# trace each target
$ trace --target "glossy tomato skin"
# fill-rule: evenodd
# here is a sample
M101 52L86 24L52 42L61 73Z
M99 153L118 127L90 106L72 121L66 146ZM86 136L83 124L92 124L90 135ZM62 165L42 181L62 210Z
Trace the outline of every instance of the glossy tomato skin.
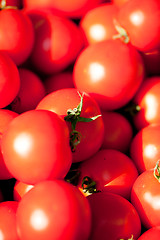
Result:
M9 240L10 239L15 240L19 240L18 233L17 234L16 219L16 213L18 205L18 202L14 201L5 201L0 203L0 214L1 222L0 220L1 237L3 239Z
M160 228L158 225L157 227L153 227L143 233L137 240L146 240L150 239L159 240L160 232Z
M136 134L131 143L130 150L130 154L132 159L137 167L138 171L141 173L147 170L154 168L156 164L159 159L159 155L160 149L159 150L160 138L160 124L152 124L142 129Z
M91 228L91 214L90 207L88 201L81 193L76 187L64 181L58 180L52 181L45 181L38 184L23 196L19 204L17 212L17 224L18 226L20 239L27 240L32 240L37 239L41 240L45 239L50 240L88 240Z
M91 207L92 219L92 229L91 234L89 240L96 240L100 239L102 240L106 240L106 235L108 239L116 240L119 239L130 239L133 235L133 239L137 239L140 235L141 231L141 224L140 219L136 210L132 204L129 201L122 197L116 194L104 192L100 192L100 193L93 194L87 197L89 201Z
M138 177L134 183L132 188L131 195L131 202L135 207L136 208L139 215L142 223L145 228L148 229L152 227L159 226L160 224L160 219L159 198L160 185L159 181L154 177L154 173L153 168L149 170L145 171L141 174Z
M112 0L110 1L118 7L122 7L126 2L131 1L129 0Z
M91 122L77 122L75 130L79 132L81 136L80 141L75 150L72 154L73 158L73 162L79 162L85 160L97 152L100 148L102 144L104 136L104 126L102 116L100 116L96 119ZM44 109L52 111L60 115L63 119L67 114L67 110L76 108L80 104L81 98L77 89L73 88L65 89L58 90L47 95L41 100L36 109ZM101 115L101 112L97 103L92 97L85 93L80 92L81 96L83 93L83 104L81 113L80 117L89 118ZM67 122L70 132L72 131L70 122Z
M1 51L0 52L0 108L3 108L10 104L14 98L15 98L18 93L20 86L20 79L18 70L15 64L9 56L5 53Z
M2 137L2 151L5 163L7 167L16 179L29 184L34 184L42 180L58 178L63 178L67 173L70 168L72 161L72 157L70 148L69 143L69 133L68 128L64 120L60 118L57 114L44 110L30 110L20 115L11 121Z
M148 126L149 124L158 123L160 122L160 76L153 76L145 79L145 80L140 87L133 99L133 102L140 107L140 111L137 112L133 118L134 124L138 130L142 129L144 127Z
M84 15L80 22L80 26L84 34L85 40L86 45L87 45L102 41L109 39L112 39L113 36L117 34L117 32L114 25L114 19L118 12L118 6L117 8L114 4L108 3L104 3L91 10Z
M0 23L1 33L0 46L0 50L6 51L7 53L18 66L27 60L32 50L34 42L34 31L33 26L30 19L29 18L22 10L16 9L5 9L0 12Z
M88 176L89 177L94 181L96 182L96 188L98 191L102 191L109 192L121 195L125 198L130 199L130 194L132 186L134 182L138 176L138 172L134 164L130 158L126 155L116 150L110 149L104 149L100 150L93 156L80 164L79 168L80 174L79 182L78 186L82 188L82 182L84 177Z
M136 0L131 0L127 2L120 8L117 19L121 26L127 31L130 38L130 42L139 50L143 52L152 51L150 50L157 49L160 45L160 19L159 14L160 8L160 4L159 0L140 0L142 1ZM150 32L150 34L147 33Z
M31 20L33 24L35 32L35 42L30 59L31 62L34 68L42 73L47 74L51 74L63 71L73 63L81 50L83 46L83 37L79 28L74 22L69 19L54 14L50 11L41 11L35 10L33 11L28 11L27 13Z
M75 86L81 91L85 91L95 98L101 108L105 110L112 110L117 109L123 106L129 102L132 98L140 86L144 77L144 67L142 59L140 55L134 47L129 44L125 44L119 40L108 40L106 41L97 43L89 46L82 51L77 60L74 66L73 78Z

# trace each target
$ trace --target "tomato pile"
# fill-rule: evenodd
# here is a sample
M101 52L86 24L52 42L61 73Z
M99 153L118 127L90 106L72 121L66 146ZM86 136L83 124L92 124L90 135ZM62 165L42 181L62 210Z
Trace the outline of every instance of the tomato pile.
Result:
M160 232L160 0L19 0L0 0L0 7L0 239L11 240L144 240L152 239L159 240Z

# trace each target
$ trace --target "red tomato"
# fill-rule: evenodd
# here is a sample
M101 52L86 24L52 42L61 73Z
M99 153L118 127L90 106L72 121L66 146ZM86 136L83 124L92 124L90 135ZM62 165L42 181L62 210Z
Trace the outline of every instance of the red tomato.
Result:
M127 2L120 8L117 19L120 24L127 32L129 36L130 40L131 43L139 50L144 52L153 50L160 46L160 18L159 14L160 10L160 1L158 0L140 0L142 1L136 0L131 0Z
M117 32L114 25L114 19L118 12L118 8L113 4L107 3L106 4L102 4L95 8L87 12L83 17L80 22L80 26L84 34L85 38L86 44L91 44L109 39L112 39L113 35L115 35L118 33Z
M95 155L85 161L81 163L79 168L80 174L79 182L78 186L82 188L83 179L87 176L88 177L92 179L96 184L96 189L99 191L105 191L115 193L120 195L128 199L130 198L130 193L132 186L138 175L138 172L135 166L130 158L126 155L116 150L107 149L103 149L103 150L98 151ZM85 193L85 188L84 191Z
M9 7L13 6L18 8L22 8L22 0L1 0L0 3L0 5L2 9L6 7L6 6Z
M131 195L131 202L135 207L141 219L141 221L144 227L148 229L155 226L159 226L160 224L160 194L159 196L160 188L160 182L154 177L154 173L153 169L151 169L144 172L140 175L138 177L134 183L132 188Z
M150 239L159 240L160 232L160 226L156 226L158 227L153 227L143 233L137 240L149 240Z
M73 74L74 82L75 86L81 91L87 92L96 99L100 107L106 110L111 110L119 108L123 106L129 102L132 98L138 89L143 80L144 74L144 68L141 56L134 47L129 44L125 44L119 40L106 40L106 41L93 44L84 49L79 56L74 66L74 70Z
M42 1L37 0L31 1L33 0L24 0L24 7L28 9L37 8L42 8L40 9L48 8L54 10L54 12L55 12L62 15L63 16L65 16L73 18L80 18L89 10L97 6L102 2L104 1L102 0L66 0L68 1L60 0L53 0L55 1L49 0L40 0Z
M99 192L101 193L96 193L89 196L87 198L89 201L91 207L92 219L92 228L91 235L89 239L94 240L100 240L98 239L104 240L108 239L112 240L123 239L131 239L132 236L134 240L135 239L136 239L140 236L141 230L141 224L140 219L137 212L133 206L129 201L122 197L116 194L104 192Z
M105 130L103 143L102 144L102 148L108 148L118 150L122 152L127 152L129 148L130 144L132 140L133 134L133 130L131 125L129 121L121 114L117 112L110 111L102 111L102 116L104 124L104 130Z
M18 70L15 64L7 54L1 51L0 52L0 108L4 108L5 107L9 104L11 103L18 93L20 86L20 80Z
M0 238L3 239L9 240L10 239L15 240L19 240L18 233L17 234L16 219L16 213L18 205L18 202L14 201L5 201L0 203L0 220L1 218L0 225Z
M35 186L33 185L28 184L18 181L16 181L16 182L13 189L13 197L15 201L20 201L25 194Z
M10 105L10 108L14 111L18 113L22 113L26 111L35 109L40 100L44 97L46 93L44 85L38 75L31 71L27 69L23 68L19 68L20 82L20 89L16 97Z
M102 144L103 139L104 135L104 126L103 121L101 115L95 120L88 122L78 121L74 130L78 131L80 139L75 143L79 143L73 151L73 162L79 162L85 160L94 154L98 151ZM74 88L64 89L58 90L49 94L44 98L40 102L37 107L37 109L44 109L52 111L59 115L63 118L67 115L67 111L71 109L77 111L77 108L81 101L81 98L78 91ZM83 103L81 112L79 117L87 118L91 118L102 114L101 113L99 107L94 99L85 93L81 93L83 96ZM72 133L71 122L66 122L70 130L70 135L72 138ZM80 144L79 141L80 140ZM74 141L73 144L74 145Z
M17 222L20 238L24 240L33 240L37 239L42 240L46 239L49 240L88 240L90 232L91 226L91 216L90 207L88 201L81 193L76 187L64 181L57 180L53 181L48 181L42 182L38 184L23 196L19 204L17 212Z
M159 149L160 143L160 124L152 124L142 129L136 134L131 143L130 150L130 154L132 159L136 165L140 173L144 171L149 169L154 168L155 165L159 158L160 152L160 147Z
M145 79L133 99L133 102L140 107L140 111L138 111L135 115L133 119L134 120L134 124L138 130L143 128L150 124L155 123L159 123L160 121L160 76L152 76L152 77Z
M111 2L117 6L118 7L124 6L122 5L129 1L131 0L111 0Z
M47 94L48 93L52 93L51 92L65 88L74 88L72 72L70 71L65 71L63 72L59 72L61 73L54 74L44 79L44 85L46 89Z
M62 119L56 114L50 111L42 110L30 110L20 115L11 121L6 130L2 136L2 143L1 143L4 160L7 167L16 179L25 183L32 184L36 183L43 180L57 178L63 178L67 173L70 168L71 164L72 157L70 148L69 143L69 133L68 128L64 120Z
M22 11L17 9L5 9L1 11L0 12L0 27L1 31L0 46L0 50L3 50L8 53L8 55L12 58L14 62L18 65L22 64L29 56L32 50L34 42L34 30L31 21L27 15Z
M33 66L39 71L46 74L50 74L64 70L71 64L74 62L81 49L83 45L83 38L79 28L74 22L66 18L54 15L51 11L40 11L36 10L28 12L29 17L32 21L35 31L35 42L33 50L30 59Z

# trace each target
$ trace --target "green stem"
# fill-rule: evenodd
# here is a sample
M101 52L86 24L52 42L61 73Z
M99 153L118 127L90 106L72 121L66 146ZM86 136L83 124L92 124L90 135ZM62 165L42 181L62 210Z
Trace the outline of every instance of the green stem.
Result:
M159 183L160 181L160 169L159 164L160 160L158 160L154 169L154 176L158 181Z

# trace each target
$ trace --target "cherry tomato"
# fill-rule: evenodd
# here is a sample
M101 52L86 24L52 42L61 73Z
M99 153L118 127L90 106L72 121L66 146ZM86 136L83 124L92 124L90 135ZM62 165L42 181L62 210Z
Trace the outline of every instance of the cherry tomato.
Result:
M133 185L131 193L131 202L135 207L141 219L141 221L145 228L149 229L149 228L160 225L160 209L159 205L160 201L160 197L159 193L160 189L160 183L154 176L154 171L155 170L151 169L145 171L138 176Z
M79 56L74 66L73 78L75 86L80 90L88 93L95 98L101 108L107 110L112 110L117 109L123 106L129 102L132 98L140 86L142 82L144 75L144 66L142 60L142 58L135 48L129 44L126 44L119 40L106 40L106 41L93 44L84 49Z
M36 70L46 74L51 74L56 72L60 72L66 69L69 65L73 63L83 46L83 38L79 28L74 22L69 19L55 15L50 11L40 11L37 10L33 11L28 11L28 15L32 21L34 27L35 33L35 42L31 56L30 60L33 66Z
M40 181L48 179L59 178L63 178L67 173L70 168L72 160L71 150L69 144L69 133L68 128L64 120L54 113L50 111L44 110L30 110L20 115L11 121L7 128L7 130L3 133L2 138L1 146L4 159L6 165L9 170L17 180L30 184L34 184Z
M138 130L139 130L148 125L154 123L159 123L160 121L160 76L153 76L146 79L145 80L140 87L133 99L133 101L140 109L135 115L133 119L134 120L134 124Z
M92 228L91 235L89 239L93 240L97 240L99 239L104 240L108 239L112 240L123 239L131 239L133 236L133 239L137 239L140 235L141 231L141 224L140 219L137 212L133 206L129 201L122 197L116 194L104 192L99 192L101 193L96 193L89 196L87 198L89 201L91 207L92 219Z
M27 240L33 240L37 239L42 240L46 239L49 240L88 240L90 232L91 226L91 214L90 207L88 201L81 193L76 187L64 181L60 180L53 181L46 181L39 183L22 197L17 210L17 222L19 233L20 239Z
M22 10L14 9L9 9L7 8L1 11L0 12L0 27L1 31L0 46L0 50L2 50L8 53L8 54L13 60L16 64L17 65L19 65L26 61L30 54L32 50L34 42L34 31L33 26L30 19L29 18Z
M149 240L150 239L159 240L160 232L160 226L156 226L158 227L153 227L143 233L137 240Z
M134 182L138 176L138 172L135 166L130 158L126 155L116 150L108 149L104 149L99 151L95 154L95 155L85 161L81 163L79 168L80 174L79 182L78 186L83 188L82 184L83 180L86 176L96 183L96 190L101 191L105 191L115 193L120 195L128 199L130 198L130 194L132 186ZM92 192L92 188L88 190L88 192ZM84 187L84 192L87 191L87 188L85 189Z
M18 113L22 113L26 111L35 109L40 100L44 97L46 93L44 85L39 76L32 71L24 68L19 68L20 82L20 89L16 97L12 102L10 105L10 108L14 111Z
M109 39L112 39L113 35L115 35L118 33L117 32L114 25L114 19L118 12L118 8L113 4L107 3L106 4L102 4L95 8L87 12L83 17L80 22L80 26L84 34L85 38L86 44L91 44Z
M160 46L160 18L159 14L160 10L160 4L159 0L140 0L142 1L136 0L131 0L129 1L128 1L121 7L117 17L117 19L119 23L127 32L129 36L130 40L130 41L135 47L141 51L146 52L155 49Z
M2 239L11 240L9 239L15 240L19 240L18 233L17 234L16 219L16 213L18 205L18 202L14 201L5 201L0 203L0 220L1 218L0 225L0 238Z
M99 149L101 147L104 135L104 126L100 110L98 105L92 97L85 93L79 93L77 89L73 88L68 89L64 89L58 90L49 94L41 100L36 109L44 109L52 111L59 115L63 118L67 116L69 111L71 110L71 114L73 114L76 119L79 119L79 113L81 118L86 118L81 120L76 123L75 130L72 124L72 121L74 125L74 119L70 118L71 122L67 120L66 121L70 131L72 153L73 157L73 162L79 162L85 160L97 152ZM95 120L87 122L84 120L98 116ZM81 102L83 96L83 101L81 111L78 106ZM77 132L77 137L75 136ZM78 118L75 117L78 116Z
M155 165L159 158L160 150L159 146L160 144L160 124L152 124L142 129L136 134L131 143L130 150L130 154L132 159L136 165L138 170L140 173L144 171L149 169L154 168Z
M20 201L24 195L25 194L35 186L33 185L27 184L20 181L16 181L16 182L13 189L13 197L15 201Z
M132 140L133 134L133 130L131 125L127 118L125 117L121 114L117 112L111 111L102 111L102 116L104 124L104 130L105 130L103 143L102 144L102 148L108 148L118 150L125 153L126 152L129 150L130 144Z

